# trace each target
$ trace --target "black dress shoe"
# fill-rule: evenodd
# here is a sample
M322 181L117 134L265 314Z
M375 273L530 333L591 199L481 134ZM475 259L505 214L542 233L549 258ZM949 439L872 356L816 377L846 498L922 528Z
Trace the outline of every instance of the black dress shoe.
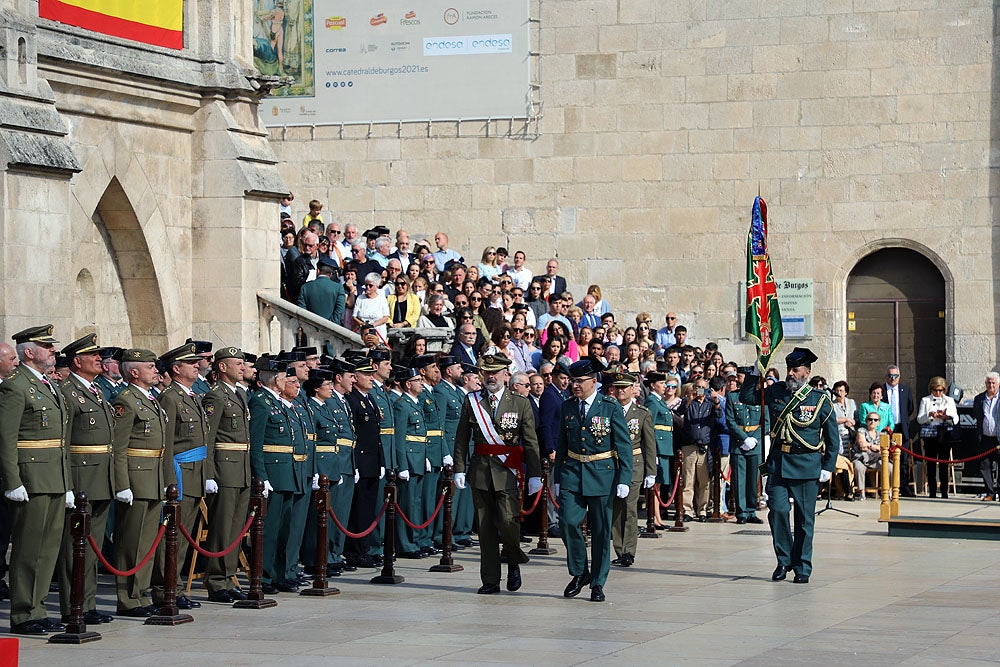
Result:
M616 558L611 561L611 565L618 566L622 566L622 557L617 557L619 558Z
M469 537L464 539L454 541L454 544L464 547L472 547L472 541Z
M227 590L220 590L210 593L207 598L210 602L231 604L233 602L233 598Z
M277 586L272 583L266 583L262 585L262 591L264 594L271 595L277 594L279 591Z
M519 539L521 543L530 543L532 542L531 538L528 537L522 534Z
M28 621L11 626L11 633L22 635L44 635L48 633L48 628L39 620L34 620L32 621Z
M793 579L793 583L800 584L809 584L809 576L800 574L796 574Z
M763 524L764 522L763 520L756 516L752 516L747 518L747 523L752 524Z
M695 519L692 515L686 514L684 514L683 519L684 522L691 522L695 521Z
M38 621L49 631L54 632L61 632L65 630L66 626L62 623L52 618L43 618Z
M500 586L497 584L485 584L477 590L477 594L492 594L500 592Z
M238 588L234 588L227 591L233 601L243 601L248 599L248 595Z
M356 565L349 563L343 562L333 564L335 565L339 565L341 570L345 572L354 572L358 569Z
M352 564L357 568L373 568L377 566L373 557L365 555L356 559Z
M557 539L561 538L561 532L560 528L557 524L556 526L550 526L547 531L548 537Z
M83 613L83 622L87 625L94 625L109 622L115 617L93 610L91 610ZM66 625L72 621L69 615L61 615L61 622Z
M373 555L371 557L374 567L379 568L383 567L384 563L384 557L381 555Z
M703 523L707 522L707 515L699 515L697 521Z
M584 575L574 576L564 590L564 597L571 598L577 596L581 591L583 587L590 583L591 579L591 575L588 571L583 574Z
M296 583L285 580L276 584L277 591L288 593L297 593L300 587Z
M625 554L622 558L624 568L625 567L629 567L634 564L635 560L634 556L631 554Z
M771 577L772 581L781 581L786 579L787 572L791 569L790 568L782 565L778 565L773 572Z
M397 554L399 558L410 559L420 559L425 558L424 554L418 550L418 551L401 552Z
M200 602L189 599L186 595L177 595L176 600L177 608L187 610L200 608L202 606Z
M598 585L591 588L591 593L590 600L594 602L604 602L606 598L603 590L602 586Z
M100 619L99 623L109 623L114 620L114 616L110 614L95 610L91 610L98 615Z
M739 525L743 525L747 523L747 519L744 517L738 517L736 520L736 524Z
M326 577L338 577L342 575L343 569L340 563L333 563L326 566Z
M506 587L508 591L513 592L519 590L522 584L522 580L519 565L515 564L511 564L508 569L508 573Z

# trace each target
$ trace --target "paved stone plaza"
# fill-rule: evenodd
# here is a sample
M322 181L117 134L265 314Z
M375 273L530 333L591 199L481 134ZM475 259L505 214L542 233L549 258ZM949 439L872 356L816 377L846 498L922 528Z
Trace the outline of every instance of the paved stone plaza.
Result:
M560 595L568 579L561 542L556 555L536 557L522 571L526 583L520 592L479 597L476 549L461 552L457 559L467 569L455 574L427 573L431 560L399 561L397 570L407 582L389 587L368 584L371 572L352 573L332 580L343 594L321 599L278 594L278 607L258 612L208 604L194 611L195 623L173 628L144 627L139 620L120 620L99 627L104 640L82 646L51 646L42 640L21 638L21 666L160 665L282 665L540 664L549 665L707 664L962 665L1000 661L1000 610L995 597L1000 585L1000 552L995 541L891 538L877 521L876 500L834 505L862 514L858 519L829 511L818 518L814 570L811 585L769 581L774 562L768 534L758 526L695 523L688 532L640 542L637 564L628 570L612 569L605 604L590 603L586 594L568 601ZM903 504L903 514L1000 517L1000 507L967 499L946 501L911 500ZM103 587L101 604L106 611L114 602L111 588ZM7 628L7 604L3 604L0 625Z

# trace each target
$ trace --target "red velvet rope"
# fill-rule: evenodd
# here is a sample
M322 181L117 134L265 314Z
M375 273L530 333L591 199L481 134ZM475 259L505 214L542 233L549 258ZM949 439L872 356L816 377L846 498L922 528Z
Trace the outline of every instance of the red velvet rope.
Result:
M442 508L445 495L443 489L436 507L434 511L427 521L419 525L412 523L406 516L397 502L395 506L398 512L401 519L412 529L417 530L421 530L429 526Z
M99 560L106 569L114 575L118 577L127 577L135 574L148 564L165 532L166 528L166 521L160 527L156 537L149 551L143 559L132 569L125 571L119 570L115 568L106 560L99 547L96 543L92 535L87 536L88 542Z
M178 524L181 533L187 541L198 553L207 558L220 558L230 553L238 546L249 529L255 517L255 512L252 511L244 527L235 541L222 551L216 552L208 551L199 546L182 524Z
M917 459L940 464L953 464L971 462L983 458L996 450L996 448L988 450L974 456L961 459L939 459L922 455L899 445L890 447L890 455L893 449L898 449L906 452Z
M372 524L364 531L360 533L352 533L343 526L332 509L328 507L327 512L338 528L342 532L348 537L354 539L360 539L366 537L373 532L381 520L388 506L388 502L384 502L377 516Z
M559 509L560 507L556 499L553 495L552 490L550 485L547 491L547 492L551 501L556 509Z
M654 494L658 503L660 507L669 509L673 504L674 500L676 496L677 490L680 485L676 481L672 486L672 492L669 500L665 503L659 498L659 494Z
M522 510L520 514L521 516L525 516L529 515L534 512L538 505L541 497L542 497L542 493L535 493L535 498L534 502L530 508L526 510Z

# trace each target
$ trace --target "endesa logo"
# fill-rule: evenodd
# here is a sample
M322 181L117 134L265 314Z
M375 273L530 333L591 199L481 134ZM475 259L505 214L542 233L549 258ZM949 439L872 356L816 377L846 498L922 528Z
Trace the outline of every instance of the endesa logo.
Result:
M439 37L424 38L423 56L475 55L508 53L512 52L512 34L502 34L500 35L483 35Z
M464 37L434 37L423 39L423 55L428 56L440 56L464 54L467 53L466 41Z
M381 25L386 24L388 20L384 13L380 13L370 19L370 25L374 27Z
M340 30L346 28L347 24L346 18L341 16L332 16L325 19L325 28L331 30Z

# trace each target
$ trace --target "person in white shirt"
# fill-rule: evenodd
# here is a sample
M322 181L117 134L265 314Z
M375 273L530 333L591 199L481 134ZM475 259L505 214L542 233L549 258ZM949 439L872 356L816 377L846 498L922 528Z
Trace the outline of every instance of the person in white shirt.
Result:
M533 276L532 272L524 266L526 258L524 251L519 250L514 253L513 262L513 267L509 268L506 273L514 279L514 284L522 290L526 292Z

